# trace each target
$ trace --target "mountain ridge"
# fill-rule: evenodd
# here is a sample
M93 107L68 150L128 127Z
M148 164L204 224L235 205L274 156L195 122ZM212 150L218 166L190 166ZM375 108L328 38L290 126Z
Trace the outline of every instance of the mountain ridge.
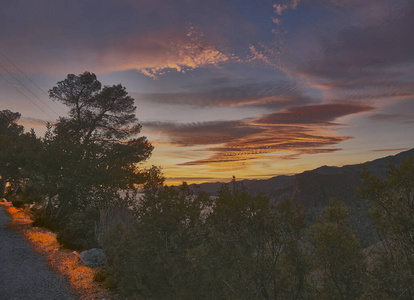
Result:
M280 175L268 178L269 179L246 179L235 182L242 183L249 192L263 192L267 194L265 190L260 190L257 186L268 185L269 183L283 186L283 185L292 180L294 177L303 176L310 173L314 173L324 175L338 175L351 171L360 172L362 165L366 165L369 172L381 178L385 178L387 165L390 160L395 164L399 164L408 156L414 157L414 148L407 150L399 153L395 155L391 155L362 163L346 165L340 167L336 166L330 166L324 165L314 169L291 175ZM205 191L212 195L216 195L218 190L222 184L226 182L206 182L208 183L194 184L190 184L190 187L199 187L201 191Z
M362 166L364 165L370 173L384 180L387 174L387 166L389 162L399 165L409 156L414 158L414 148L403 152L359 164L347 165L341 167L329 166L322 166L315 169L292 175L280 175L267 179L247 180L235 181L243 184L247 191L253 194L259 193L263 193L268 196L271 203L276 205L281 201L287 198L295 205L301 205L308 217L306 222L313 223L323 212L324 208L329 202L330 198L335 198L342 202L349 211L352 225L363 246L368 246L378 241L375 231L368 216L368 213L371 203L365 201L360 198L355 188L363 183ZM189 185L194 188L199 185L200 190L215 196L222 183L206 183L197 185Z

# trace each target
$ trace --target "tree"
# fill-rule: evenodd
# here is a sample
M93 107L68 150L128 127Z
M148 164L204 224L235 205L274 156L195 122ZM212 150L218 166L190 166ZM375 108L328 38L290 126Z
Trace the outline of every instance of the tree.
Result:
M378 298L388 297L398 299L414 299L414 242L414 162L412 158L408 158L398 166L390 163L388 167L388 175L386 179L382 180L368 173L366 169L364 171L364 183L358 190L362 198L371 202L370 215L374 222L381 240L375 247L372 271L374 285L374 292Z
M207 234L203 244L193 251L193 263L200 271L199 288L204 290L211 299L221 298L230 299L299 299L305 295L305 278L307 274L307 262L304 250L300 244L304 227L304 215L299 207L293 208L288 200L281 203L275 208L264 194L251 195L233 179L233 189L224 184L219 191L211 212L206 219L205 230Z
M121 223L104 233L102 237L104 248L108 256L108 265L113 276L118 283L119 290L125 297L151 299L197 299L205 297L200 290L197 274L199 270L194 269L189 253L200 244L203 236L202 226L204 210L212 204L207 194L200 192L193 192L185 182L179 187L160 186L156 188L153 183L149 185L136 210L136 221L132 226L128 227ZM120 242L114 243L114 237ZM160 175L157 171L153 175Z
M36 138L33 128L30 132L26 133L25 134L23 125L18 125L17 122L20 118L21 114L17 112L12 112L9 110L0 111L0 143L2 146L0 149L0 197L3 198L5 194L6 183L9 183L12 197L18 192L19 188L33 170L36 163L36 157L39 152L40 146L40 140Z
M111 201L119 199L120 191L127 189L136 189L136 185L145 183L145 174L136 166L150 156L153 148L145 137L138 137L141 127L134 113L136 108L133 100L122 85L102 86L93 73L86 72L77 76L70 73L65 80L59 82L49 92L50 97L55 101L61 102L69 107L69 117L60 117L54 127L50 126L44 140L45 151L42 160L44 167L42 171L44 186L44 191L48 199L46 207L49 217L56 220L87 207L97 207L101 205L108 205Z
M342 203L335 199L331 199L329 205L325 209L325 214L324 218L320 218L310 229L312 243L314 246L317 265L315 272L322 274L322 284L319 283L320 288L317 288L320 299L356 299L362 295L365 279L365 272L366 266L365 261L360 244L354 233L350 228L349 215L348 211L343 207Z

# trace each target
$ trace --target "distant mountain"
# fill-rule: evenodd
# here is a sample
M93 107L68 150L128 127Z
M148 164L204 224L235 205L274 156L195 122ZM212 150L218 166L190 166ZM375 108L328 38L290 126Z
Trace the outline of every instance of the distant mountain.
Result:
M276 204L286 198L291 199L293 203L302 205L308 216L308 222L312 222L322 213L330 198L334 197L343 202L346 207L350 210L352 223L364 246L371 244L376 242L376 237L367 214L370 204L362 200L355 191L355 187L361 185L363 181L361 171L361 164L339 167L323 166L316 169L289 176L278 176L264 180L245 180L241 181L246 189L251 193L263 192L267 195L272 203ZM398 165L406 158L410 156L414 158L414 149L399 153L394 156L390 156L365 163L369 172L381 178L386 178L388 161ZM222 183L204 183L199 185L201 190L207 192L212 195L216 194Z

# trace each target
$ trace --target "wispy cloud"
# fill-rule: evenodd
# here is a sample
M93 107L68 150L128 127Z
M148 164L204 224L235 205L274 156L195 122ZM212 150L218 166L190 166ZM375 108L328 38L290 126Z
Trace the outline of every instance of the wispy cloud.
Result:
M414 18L412 18L414 11L414 4L410 3L397 15L389 16L376 26L360 27L349 27L340 31L333 37L325 37L320 39L321 53L320 57L309 61L305 64L299 67L300 71L305 74L336 84L348 81L355 82L361 80L369 83L370 80L380 80L386 78L389 80L400 80L401 75L408 71L401 63L408 67L410 63L414 63L414 38L411 30L414 26Z
M300 124L327 125L336 125L331 122L340 117L352 114L370 111L374 109L373 107L354 104L346 104L336 103L334 104L311 105L305 106L297 106L288 108L286 112L279 112L266 115L255 121L260 124Z
M45 125L49 122L42 119L27 117L22 117L19 121L19 123L26 127L31 128L29 127L38 126L47 126Z
M118 42L109 44L98 54L99 60L99 66L107 71L118 71L130 69L135 69L150 77L155 78L168 72L174 70L178 72L184 72L201 67L210 66L217 66L232 59L232 54L226 53L218 49L204 38L202 33L197 29L190 27L187 34L183 34L183 32L178 30L169 30L155 31L135 37L131 36L120 38Z
M189 90L185 92L154 93L142 94L138 95L139 100L165 104L172 104L189 105L201 107L232 107L241 106L275 108L281 108L290 105L302 105L311 103L318 100L304 94L301 87L292 81L264 82L253 83L245 82L230 82L220 85L216 83L210 83L206 82L201 88L197 86L196 90Z
M202 29L192 25L191 19L199 15L196 24L204 24L206 16L198 12L200 6L205 8L205 13L215 10L215 6L220 5L224 12L216 13L214 17L217 27L228 21L224 18L226 13L236 21L238 15L232 14L227 4L212 0L211 6L203 4L203 1L195 1L189 5L176 5L166 0L146 1L137 1L121 0L114 3L104 3L97 12L93 4L88 2L78 2L68 5L47 0L42 7L28 2L22 10L19 5L4 5L0 17L0 27L4 28L6 34L1 37L6 48L1 51L24 53L25 49L32 49L21 61L22 68L26 71L41 70L45 73L54 73L67 72L68 63L71 63L71 73L81 72L87 69L99 73L135 69L151 77L156 77L170 70L182 72L208 66L217 66L232 59L233 55L219 44L216 29L204 26L209 34L205 36ZM245 27L242 21L238 20L241 27Z
M408 148L399 148L395 149L380 149L372 150L372 152L392 152L405 151L410 149Z
M414 115L400 114L393 114L381 113L377 113L379 114L374 114L369 117L371 120L380 121L398 122L407 123L413 123L414 121Z
M183 146L206 145L210 145L227 143L235 139L242 139L254 134L258 134L264 131L262 128L251 126L245 121L211 121L209 122L203 122L184 124L180 124L168 122L147 122L143 123L144 126L154 133L162 135L168 138L170 144L174 145Z
M146 128L155 133L163 135L167 138L170 144L179 146L216 145L205 148L203 151L214 152L209 158L185 162L180 165L208 165L226 168L243 168L256 160L273 153L291 151L292 155L282 156L278 159L294 159L304 154L327 153L337 151L338 149L330 147L353 137L347 136L338 136L327 130L323 130L321 126L333 126L336 119L343 116L365 112L374 109L371 107L353 104L325 104L322 105L295 106L284 112L269 114L259 118L234 121L220 121L184 124L164 123L145 123Z
M216 49L214 46L203 41L201 33L192 27L187 35L185 40L181 41L172 41L167 47L167 52L164 57L166 61L158 61L153 63L152 66L150 62L148 66L141 66L138 64L135 68L144 74L154 78L164 73L168 70L175 70L179 72L183 72L204 66L216 66L227 61L232 58L232 54L226 54Z

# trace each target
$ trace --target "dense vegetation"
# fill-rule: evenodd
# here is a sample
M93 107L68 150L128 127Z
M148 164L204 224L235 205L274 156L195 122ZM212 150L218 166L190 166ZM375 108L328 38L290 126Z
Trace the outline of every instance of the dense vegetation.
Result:
M413 234L414 210L413 204L414 188L414 161L408 158L400 167L390 166L389 176L384 182L366 173L364 183L359 189L362 197L373 201L370 216L374 221L382 238L380 242L363 250L350 225L350 215L341 202L333 199L315 223L307 227L305 220L306 216L299 205L293 208L289 200L282 201L277 207L272 207L264 195L253 196L234 181L231 186L223 185L214 201L203 192L192 192L185 183L178 188L162 186L157 189L148 190L137 207L124 213L130 216L127 223L118 218L118 223L102 235L101 243L108 256L107 264L108 270L123 296L132 298L179 299L414 299L414 273L412 267L414 256Z
M340 201L332 199L321 215L310 225L301 206L293 206L288 198L273 206L264 194L252 195L234 179L231 184L221 186L217 197L192 189L184 183L179 187L165 186L160 168L141 170L136 166L149 157L153 148L144 137L137 138L140 128L134 113L133 101L121 85L102 87L95 75L87 72L78 76L70 75L50 90L50 97L70 107L69 116L48 127L46 135L39 139L33 132L25 133L23 127L17 124L20 114L5 110L0 112L0 140L4 146L0 149L1 196L5 194L17 205L36 204L33 209L37 216L36 225L48 226L57 232L61 243L76 250L102 246L106 254L106 284L128 299L414 299L414 160L408 159L398 166L390 165L387 179L382 180L365 171L364 182L358 189L361 198L372 204L369 216L374 222L380 242L363 249L350 224L350 214ZM138 185L144 187L145 193L138 201L136 195Z

